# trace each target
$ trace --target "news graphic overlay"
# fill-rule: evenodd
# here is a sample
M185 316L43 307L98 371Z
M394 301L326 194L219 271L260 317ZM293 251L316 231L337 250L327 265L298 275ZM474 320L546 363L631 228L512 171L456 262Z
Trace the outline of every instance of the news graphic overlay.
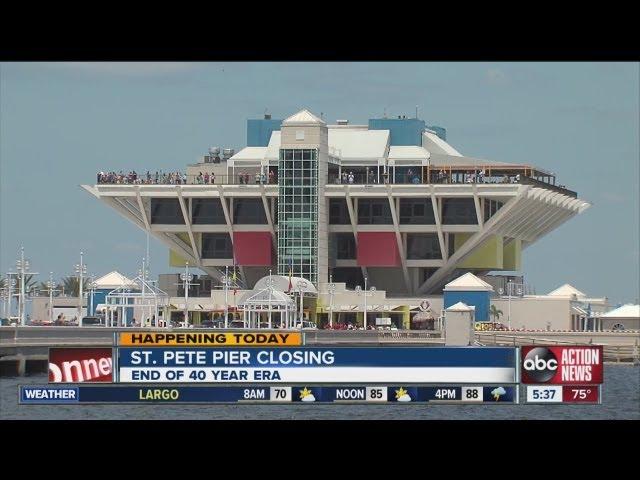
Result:
M209 348L119 347L118 352L119 382L124 383L264 383L347 383L351 384L382 383L516 383L516 352L514 348L500 347L475 348L411 347L366 347L228 348Z
M603 382L603 346L526 346L521 349L521 383L527 384L526 393L526 403L601 403L600 387Z
M456 404L518 404L518 350L512 347L335 346L305 346L303 332L157 332L119 332L114 348L51 348L50 353L50 385L20 385L19 400L20 404L61 404L170 403L174 404L259 403L296 403L312 405L318 403L346 403L416 405L445 403Z
M113 382L113 352L112 348L49 348L49 383L56 383L110 382Z

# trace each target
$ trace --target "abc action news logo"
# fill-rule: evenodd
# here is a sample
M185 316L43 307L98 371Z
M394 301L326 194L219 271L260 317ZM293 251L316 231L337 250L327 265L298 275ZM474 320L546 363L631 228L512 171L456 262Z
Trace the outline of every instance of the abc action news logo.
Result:
M603 380L603 353L602 346L528 346L521 349L521 382L527 384L539 384L543 383L554 384L601 384Z
M113 369L112 348L50 348L49 353L49 382L54 383L104 382L111 382Z

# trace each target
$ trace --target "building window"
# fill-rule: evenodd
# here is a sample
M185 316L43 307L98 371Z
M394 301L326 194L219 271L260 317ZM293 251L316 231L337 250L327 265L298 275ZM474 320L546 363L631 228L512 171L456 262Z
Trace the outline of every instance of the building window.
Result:
M447 198L443 200L442 214L443 220L443 224L448 225L473 225L477 224L477 217L473 198Z
M266 224L267 222L265 214L263 202L260 198L235 198L233 201L233 220L234 224Z
M279 179L278 184L278 272L283 275L288 275L291 270L293 275L305 278L313 283L317 283L317 267L318 245L317 237L318 205L318 151L314 149L281 149L278 170Z
M424 198L400 198L400 224L427 224L431 225L435 224L434 215L431 200Z
M422 281L423 283L427 281L438 269L436 268L423 268L422 271Z
M370 224L393 224L390 207L388 199L384 198L385 199L358 199L358 223L363 225Z
M339 225L343 225L350 224L350 219L346 202L346 200L341 198L334 199L330 199L329 208L329 218L330 224Z
M333 283L345 283L348 289L354 289L357 285L364 286L364 279L361 267L336 267L331 270L332 277Z
M209 259L226 259L233 258L233 249L230 235L226 233L202 233L202 258Z
M225 224L226 221L220 199L215 198L209 199L194 198L192 201L192 224Z
M407 234L407 258L414 260L441 259L442 258L437 234Z
M483 210L484 221L488 220L503 206L502 202L495 200L485 199L484 204L484 212Z
M336 259L345 259L347 260L356 259L357 253L355 239L352 233L340 233L334 235L335 249Z
M617 323L613 325L612 330L615 331L621 331L625 330L625 325L621 323Z
M184 224L184 217L178 199L174 198L151 198L151 224Z

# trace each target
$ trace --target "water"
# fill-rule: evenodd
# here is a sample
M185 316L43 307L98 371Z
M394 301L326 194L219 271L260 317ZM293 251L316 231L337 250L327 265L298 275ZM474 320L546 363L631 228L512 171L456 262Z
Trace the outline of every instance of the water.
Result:
M0 378L0 419L159 419L222 419L226 420L257 419L343 419L356 420L376 419L385 420L442 419L486 420L509 419L571 420L588 419L640 419L640 366L604 365L603 405L404 405L400 404L370 405L297 404L293 405L184 405L180 406L160 405L88 405L84 406L62 405L38 406L17 404L19 384L47 384L47 375L24 377Z

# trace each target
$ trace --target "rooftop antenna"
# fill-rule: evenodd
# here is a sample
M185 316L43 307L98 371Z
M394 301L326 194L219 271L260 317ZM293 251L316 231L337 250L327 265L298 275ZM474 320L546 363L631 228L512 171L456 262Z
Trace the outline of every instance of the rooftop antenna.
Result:
M414 118L418 119L418 105L416 105L416 117Z
M385 106L384 110L383 117L384 118L386 119L387 117L387 113L386 109L387 110Z
M321 119L323 119L323 112L321 112Z

